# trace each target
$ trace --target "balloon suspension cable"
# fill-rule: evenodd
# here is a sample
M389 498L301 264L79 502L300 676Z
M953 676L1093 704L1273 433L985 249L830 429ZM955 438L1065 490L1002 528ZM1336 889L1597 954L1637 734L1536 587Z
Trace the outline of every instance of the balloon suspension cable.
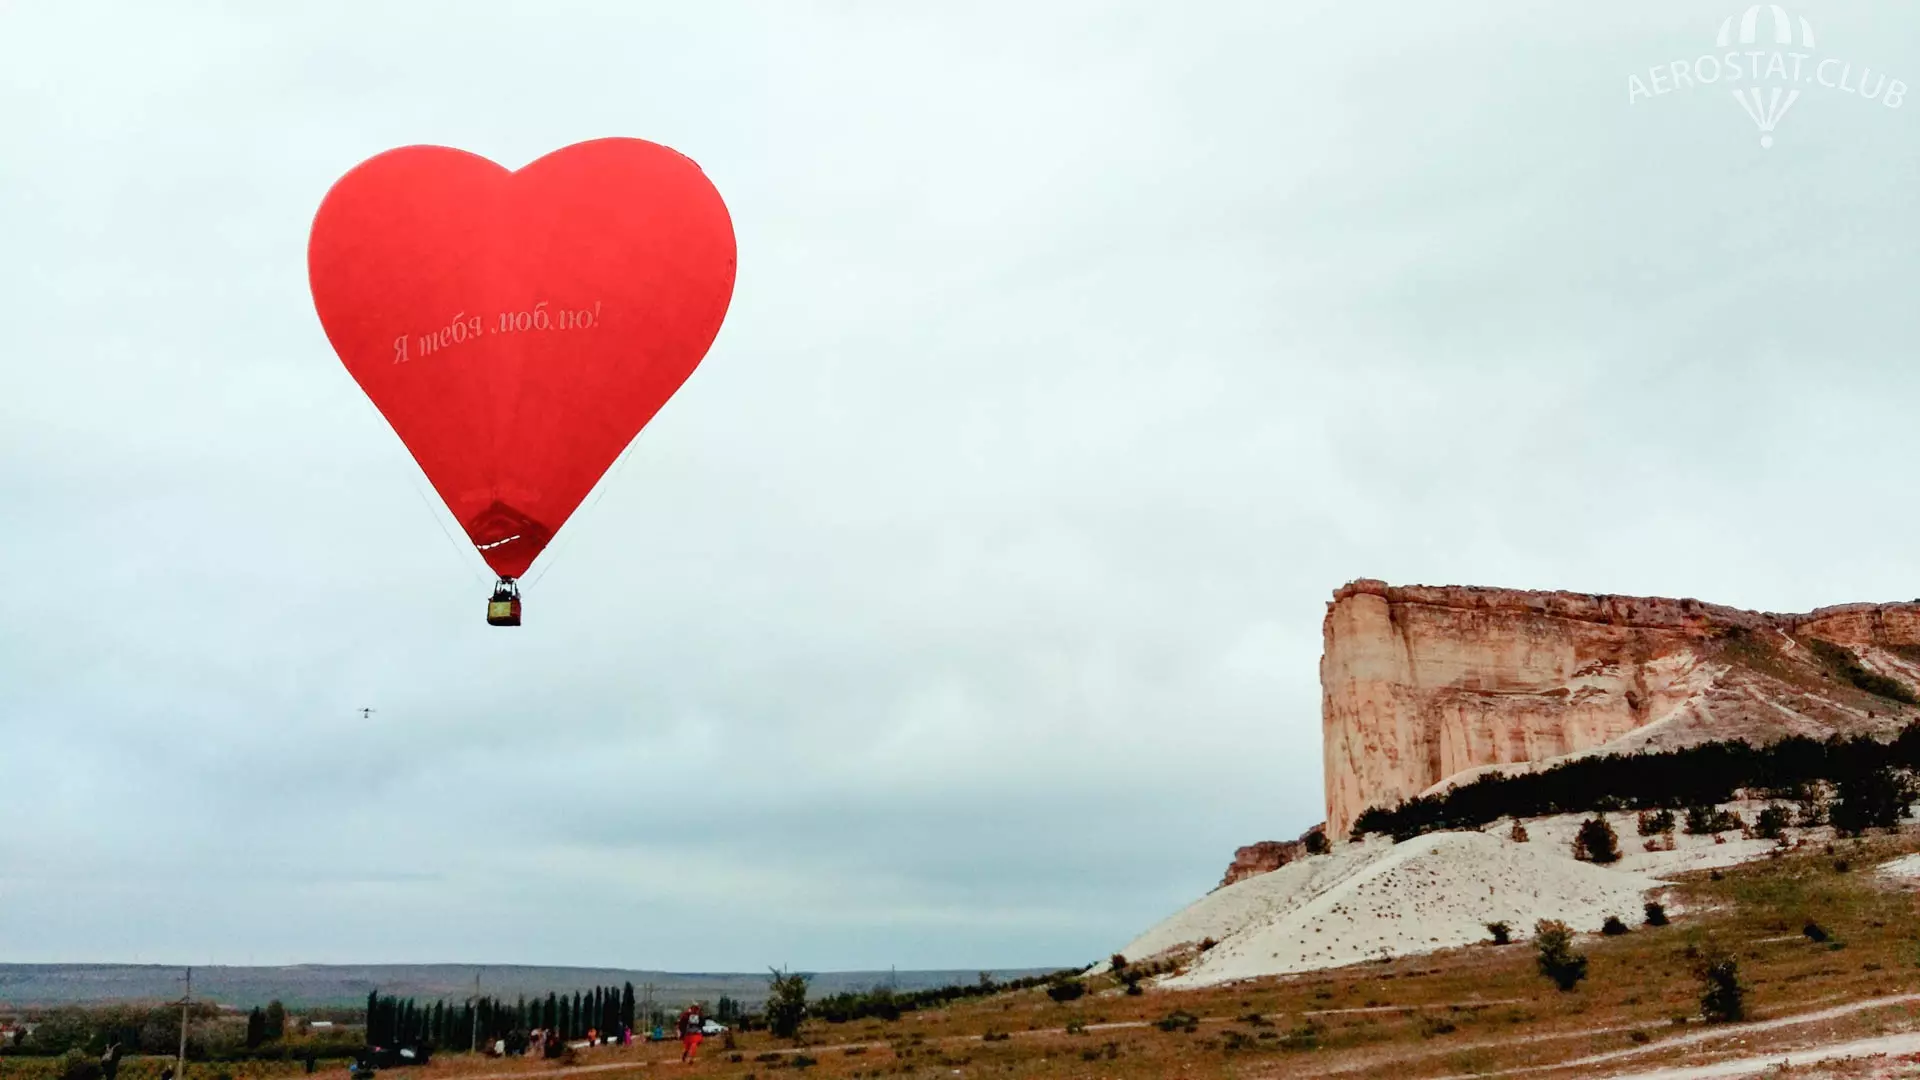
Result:
M582 512L571 522L575 527L571 529L563 529L554 548L542 553L542 563L539 573L527 583L529 588L537 586L554 564L560 551L564 549L578 530L579 523L589 517L598 503L612 486L615 479L633 454L634 449L640 441L637 434L597 485L593 497Z
M429 513L439 526L451 546L461 558L461 562L466 566L477 582L484 582L484 577L471 564L467 557L468 548L463 548L448 529L444 520L420 489L417 480L412 486Z
M445 520L422 490L418 479L408 470L409 483L429 515L435 522L464 565L477 582L484 583L484 577L472 566L467 553L470 549L463 547L448 528ZM391 427L386 419L363 393L361 401L381 426Z

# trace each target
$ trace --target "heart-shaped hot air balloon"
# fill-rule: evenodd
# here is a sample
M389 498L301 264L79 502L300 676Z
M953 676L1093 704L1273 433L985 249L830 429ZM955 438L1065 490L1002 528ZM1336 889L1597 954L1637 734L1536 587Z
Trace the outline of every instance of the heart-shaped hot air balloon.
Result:
M694 162L665 147L639 139L611 138L573 144L513 171L468 152L437 146L408 146L376 155L344 175L325 196L312 227L308 255L311 290L324 331L345 366L390 424L500 580L488 621L517 626L520 605L515 584L630 442L689 377L716 338L731 299L737 255L730 217L717 191Z

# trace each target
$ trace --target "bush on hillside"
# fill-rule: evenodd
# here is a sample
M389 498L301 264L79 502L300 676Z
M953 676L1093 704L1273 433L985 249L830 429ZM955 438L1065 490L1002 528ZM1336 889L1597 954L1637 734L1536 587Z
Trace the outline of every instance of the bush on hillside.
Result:
M1686 808L1686 832L1691 835L1711 835L1742 828L1745 824L1738 814L1720 809L1717 805L1697 804Z
M1574 952L1571 947L1572 932L1566 924L1557 920L1539 920L1535 928L1538 969L1563 992L1570 991L1586 976L1588 961L1585 956Z
M1077 979L1064 979L1048 987L1046 993L1054 1002L1063 1003L1078 999L1085 994L1085 984Z
M1789 809L1783 804L1774 803L1767 806L1759 814L1753 831L1757 837L1765 839L1780 839L1790 823L1791 817Z
M1607 864L1619 861L1620 855L1616 833L1603 817L1596 816L1582 823L1573 841L1572 850L1575 859L1600 864Z
M1882 768L1840 778L1838 785L1838 797L1830 810L1830 819L1835 829L1844 835L1858 835L1872 828L1891 829L1896 827L1915 798L1913 783L1890 768Z
M1903 683L1865 668L1849 648L1817 638L1807 640L1808 650L1841 679L1870 694L1907 704L1920 704L1920 700Z
M1717 958L1702 966L1699 975L1704 985L1701 1002L1703 1016L1710 1023L1736 1022L1744 1018L1744 987L1739 983L1736 961L1731 958Z
M1650 836L1673 833L1675 826L1675 817L1670 809L1663 808L1656 811L1644 811L1638 815L1637 825L1639 836Z

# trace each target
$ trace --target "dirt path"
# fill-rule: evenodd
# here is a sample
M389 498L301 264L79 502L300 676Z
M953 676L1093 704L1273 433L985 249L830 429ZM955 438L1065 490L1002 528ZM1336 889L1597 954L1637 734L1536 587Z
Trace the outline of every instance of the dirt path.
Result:
M1821 1063L1883 1055L1900 1055L1920 1053L1920 1033L1905 1033L1831 1044L1807 1049L1738 1059L1700 1066L1671 1068L1609 1077L1608 1080L1698 1080L1748 1076L1774 1068L1801 1068Z
M1549 1064L1522 1067L1469 1075L1443 1077L1438 1080L1479 1080L1483 1077L1510 1076L1597 1065L1719 1039L1738 1038L1751 1034L1835 1019L1871 1009L1920 1002L1920 992L1862 1000L1821 1010L1742 1024L1716 1025L1708 1030L1661 1040L1641 1046ZM1757 1071L1779 1061L1782 1054L1756 1059L1762 1063L1752 1071ZM1615 1029L1600 1029L1595 1031L1569 1032L1572 1037L1606 1033ZM1618 1080L1640 1075L1664 1078L1667 1074L1658 1071L1645 1074L1623 1074ZM1492 1047L1511 1044L1511 1039L1500 1042L1481 1043L1478 1047ZM1701 1076L1743 1075L1737 1071L1731 1073L1700 1073ZM1830 1056L1834 1051L1817 1049L1798 1053L1825 1053ZM1473 1046L1449 1047L1448 1052L1477 1048ZM1671 1074L1676 1077L1695 1075L1685 1070Z

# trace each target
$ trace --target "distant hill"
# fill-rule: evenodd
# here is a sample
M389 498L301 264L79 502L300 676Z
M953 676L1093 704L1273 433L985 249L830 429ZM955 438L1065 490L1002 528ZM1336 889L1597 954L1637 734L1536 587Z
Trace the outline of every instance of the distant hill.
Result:
M482 995L509 1000L632 982L638 990L651 982L655 1000L671 1005L698 998L711 1002L723 995L748 1003L759 1003L766 995L767 973L691 973L589 968L444 964L440 965L300 965L281 967L194 967L193 986L195 998L243 1008L277 999L291 1007L351 1006L363 1003L370 991L422 1000L461 1000L472 993L477 972ZM182 968L154 965L0 964L0 1006L22 1007L172 1000L180 997ZM810 990L816 996L869 988L889 982L904 991L977 981L979 970L826 972L814 976ZM996 981L1043 973L1056 968L993 970Z

